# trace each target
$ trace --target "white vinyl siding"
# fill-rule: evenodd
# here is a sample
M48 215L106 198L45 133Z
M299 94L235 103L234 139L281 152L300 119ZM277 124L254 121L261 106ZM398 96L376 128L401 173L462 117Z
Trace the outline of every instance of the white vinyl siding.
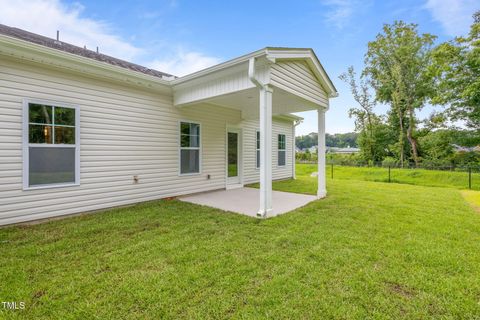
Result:
M302 61L283 61L272 65L271 72L271 80L272 84L286 91L323 106L328 105L328 100L326 92L319 83L319 81L310 69L306 62Z
M208 105L199 105L180 109L173 107L172 96L161 95L152 90L147 91L59 71L24 62L19 63L3 57L0 61L0 137L0 220L0 224L4 224L88 211L197 192L225 188L225 145L226 123L237 123L241 121L240 111ZM22 103L24 98L59 101L80 107L81 128L80 133L80 175L81 185L73 188L23 190L22 171ZM179 177L178 122L184 119L190 119L202 124L202 174ZM138 183L134 182L133 176L138 176Z
M292 163L293 155L292 131L293 121L281 120L274 118L272 122L272 176L274 180L285 179L293 177ZM255 183L259 181L259 171L256 167L256 153L251 149L255 146L256 140L256 130L258 130L259 119L254 120L246 120L242 121L242 126L244 133L244 146L243 161L244 166L243 173L243 180L244 184ZM278 166L277 138L278 134L285 134L286 138L286 162L285 166Z

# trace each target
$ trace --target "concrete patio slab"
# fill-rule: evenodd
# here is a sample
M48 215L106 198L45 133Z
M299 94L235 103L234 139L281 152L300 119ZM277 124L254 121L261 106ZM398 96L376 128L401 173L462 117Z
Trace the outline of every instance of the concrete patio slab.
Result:
M209 206L223 210L234 212L254 217L256 217L259 206L259 189L251 188L236 188L238 189L222 190L200 193L179 197L179 200L196 204ZM293 210L303 206L312 201L317 200L317 196L276 191L272 191L273 211L268 217L276 216Z

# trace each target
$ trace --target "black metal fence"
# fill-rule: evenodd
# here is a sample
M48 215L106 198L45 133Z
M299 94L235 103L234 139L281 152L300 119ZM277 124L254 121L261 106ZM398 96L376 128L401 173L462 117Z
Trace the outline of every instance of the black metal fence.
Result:
M467 166L458 166L453 165L445 166L436 166L431 164L423 166L405 165L402 167L396 164L388 164L382 163L366 165L350 165L340 164L333 161L327 161L327 173L331 179L337 178L342 179L357 179L392 183L393 182L398 183L415 184L429 186L441 186L465 189L469 189L480 190L480 166L471 165ZM317 161L297 161L297 163L312 164L317 164ZM350 170L347 168L357 168L361 170Z

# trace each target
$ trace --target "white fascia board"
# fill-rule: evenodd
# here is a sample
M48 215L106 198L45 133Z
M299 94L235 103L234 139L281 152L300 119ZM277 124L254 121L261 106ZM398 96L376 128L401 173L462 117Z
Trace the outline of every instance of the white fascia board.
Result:
M273 118L282 120L297 121L304 120L304 118L302 117L291 114L281 114L279 115L273 115Z
M142 85L153 88L160 88L171 91L171 80L165 80L160 78L106 63L48 47L26 41L3 35L0 35L0 54L54 66L62 67L70 70L99 77L111 79L138 85Z
M338 92L330 78L321 64L312 50L313 58L307 61L310 61L315 66L313 69L319 79L323 80L326 85L328 86L329 90L329 97L332 98L338 97Z

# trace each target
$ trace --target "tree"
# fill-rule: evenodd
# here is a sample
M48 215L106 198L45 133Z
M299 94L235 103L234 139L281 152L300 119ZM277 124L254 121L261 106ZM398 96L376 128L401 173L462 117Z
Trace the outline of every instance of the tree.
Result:
M357 134L353 132L349 133L342 133L330 134L326 133L325 138L327 146L332 147L357 147ZM311 134L296 137L296 146L301 149L309 148L318 144L317 133L313 132Z
M359 135L358 142L361 147L362 154L366 161L379 161L381 156L377 151L377 143L375 135L375 130L381 120L374 112L375 103L370 93L370 88L366 79L362 77L358 82L353 66L350 66L347 72L340 75L339 78L348 84L354 99L360 107L358 108L349 108L349 117L355 117L355 128Z
M419 140L424 158L432 161L447 160L453 155L452 134L447 130L436 130L429 133L419 138Z
M436 37L429 34L418 35L416 24L407 24L402 21L397 21L392 25L384 25L383 32L377 35L375 41L369 42L365 60L366 68L364 74L371 78L371 83L375 90L377 100L384 103L389 103L398 124L398 137L399 155L402 167L405 160L405 135L410 145L412 157L417 166L419 162L418 145L415 134L417 120L415 114L417 110L422 108L429 97L433 96L433 78L430 71L431 61L431 48Z
M436 66L431 68L432 73L435 77L438 90L432 101L434 103L445 105L449 104L448 113L453 120L464 120L467 126L477 131L480 131L480 10L474 14L474 21L467 37L459 37L452 41L440 44L433 52L432 56Z

